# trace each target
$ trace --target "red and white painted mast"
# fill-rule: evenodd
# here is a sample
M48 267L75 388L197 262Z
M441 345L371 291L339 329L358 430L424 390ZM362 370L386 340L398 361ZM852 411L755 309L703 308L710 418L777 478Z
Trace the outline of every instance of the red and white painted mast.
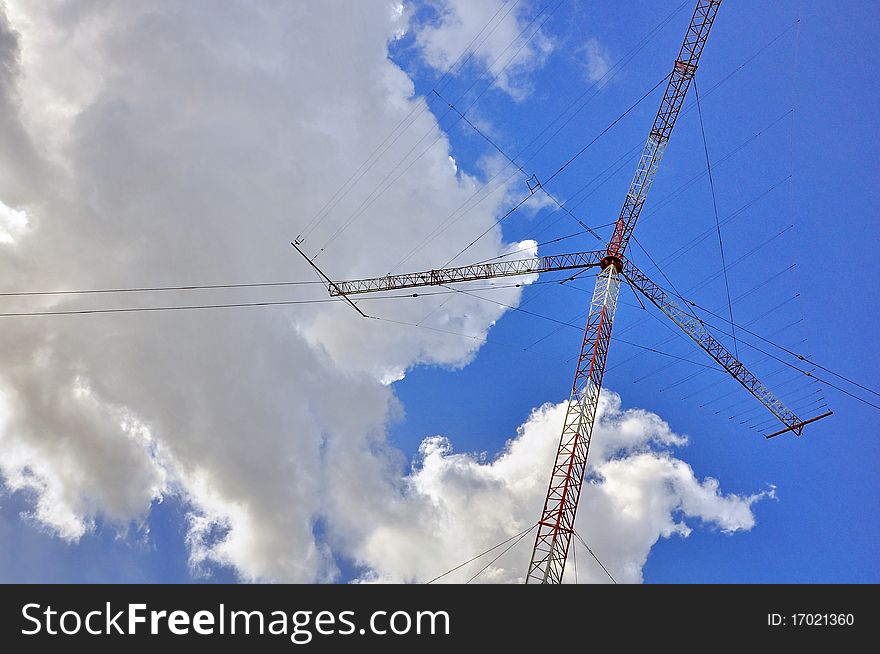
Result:
M552 470L548 489L526 578L526 583L561 583L573 533L576 513L585 476L588 452L598 404L619 290L624 253L655 176L722 0L699 0L667 84L664 95L611 238L596 282L561 437Z

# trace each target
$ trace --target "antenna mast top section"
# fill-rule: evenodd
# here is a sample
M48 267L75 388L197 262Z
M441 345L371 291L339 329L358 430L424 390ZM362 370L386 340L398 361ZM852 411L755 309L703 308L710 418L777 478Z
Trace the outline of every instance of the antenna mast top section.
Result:
M656 173L691 82L697 69L698 63L722 0L699 0L679 53L669 77L660 108L651 129L613 233L607 248L607 263L615 265L619 272L625 251Z

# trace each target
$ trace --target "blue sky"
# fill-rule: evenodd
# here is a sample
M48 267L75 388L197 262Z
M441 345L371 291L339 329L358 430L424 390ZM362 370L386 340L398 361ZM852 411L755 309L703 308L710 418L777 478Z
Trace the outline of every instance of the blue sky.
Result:
M710 159L719 161L713 175L721 220L729 274L735 321L868 386L876 386L876 242L876 112L878 55L873 45L878 10L868 3L784 2L727 2L721 8L697 76ZM676 433L689 435L689 444L677 452L699 477L719 478L724 492L747 495L774 486L777 497L755 503L756 527L730 535L692 520L690 537L661 538L652 549L643 573L645 582L877 582L880 533L875 517L880 491L875 471L878 411L828 387L822 393L740 342L741 359L810 417L822 411L812 400L823 396L835 416L807 428L803 437L782 436L769 442L739 422L760 412L729 419L758 405L716 371L612 342L604 385L620 394L625 407L640 407L662 416ZM508 312L496 324L472 363L458 369L420 364L392 387L405 413L390 426L389 441L412 459L424 437L442 433L453 441L456 451L497 453L537 406L567 398L581 333L523 313ZM34 498L23 491L3 495L0 507L0 578L5 581L187 582L236 580L231 567L213 564L209 576L194 575L187 562L187 503L172 495L153 504L145 523L131 523L127 536L103 522L73 545L57 538L34 520L20 517L32 509ZM667 16L678 3L564 1L542 28L555 47L543 64L528 73L524 98L490 88L468 114L508 153L515 153L591 84L586 43L595 38L601 56L614 63ZM703 142L691 91L635 235L684 295L725 316L726 306L719 251L714 224L711 191L705 173ZM693 7L688 3L606 84L525 169L544 180L668 73ZM644 139L660 98L655 91L547 187L566 200ZM623 289L614 335L704 364L709 359L653 311L645 312L629 290ZM571 285L536 285L524 290L524 307L553 319L582 323L593 279L585 274ZM615 220L636 162L630 155L574 211L587 225L598 226ZM548 241L580 230L574 221L548 208L513 214L503 225L504 239ZM438 118L446 108L432 93L440 75L426 64L412 33L391 44L389 58L407 72ZM478 175L492 148L451 113L441 121L460 171ZM475 64L444 87L444 98L454 100L484 72ZM586 234L539 249L543 253L598 249L599 242ZM344 581L363 572L342 554L336 558ZM651 267L643 251L632 247L631 258L646 271ZM431 8L419 5L417 18L435 20ZM678 250L699 236L701 240L683 253Z

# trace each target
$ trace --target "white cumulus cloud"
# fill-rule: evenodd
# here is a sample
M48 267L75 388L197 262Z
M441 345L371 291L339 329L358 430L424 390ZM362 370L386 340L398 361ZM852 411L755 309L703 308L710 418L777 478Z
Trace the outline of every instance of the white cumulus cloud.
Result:
M425 439L412 472L406 478L400 499L382 516L355 547L360 562L367 568L364 581L427 581L528 528L539 516L546 490L548 470L555 454L566 403L544 405L533 412L498 456L490 460L472 454L455 452L449 439L439 436ZM747 496L722 493L716 479L698 479L690 466L672 453L688 441L655 414L638 409L623 409L619 395L603 390L589 458L588 482L582 492L576 529L618 582L641 582L643 567L657 539L689 535L693 524L707 525L726 533L752 529L756 521L751 506L760 499L775 494L772 488ZM483 582L522 582L535 536L531 533L474 579ZM578 544L580 582L609 582L609 578ZM502 547L442 579L455 582L467 581L504 551ZM573 580L573 568L569 567L567 580Z
M528 2L522 3L508 1L438 0L432 3L436 14L430 22L419 27L416 37L428 63L439 71L445 72L453 67L453 75L475 59L488 73L485 78L517 100L531 92L531 82L529 74L542 66L553 49L554 43L541 27L549 16L548 7L539 8ZM488 82L481 79L480 89ZM468 54L460 58L466 47Z
M0 269L6 288L30 290L315 279L288 243L402 119L415 116L413 124L313 231L304 246L312 255L347 224L318 261L339 278L383 274L471 197L479 181L450 166L448 141L405 73L387 58L387 47L409 20L394 2L366 3L265 4L258 12L248 2L228 3L221 12L208 2L105 2L9 3L0 22L0 126L6 146L0 154L0 200L28 216L28 229L16 232L15 248L0 248ZM342 304L215 311L4 320L0 356L0 383L5 417L0 440L0 474L8 488L34 494L33 519L58 536L75 541L91 531L99 518L124 533L147 519L151 505L172 494L192 507L190 542L194 566L230 565L245 579L324 580L335 575L335 564L313 529L324 517L323 492L334 473L380 487L387 483L386 423L400 412L389 382L420 362L458 367L471 359L504 309L466 295L427 297L417 302L365 301L371 315L406 323L424 322L431 330L361 318ZM319 285L246 291L87 297L45 296L6 301L8 311L325 298L326 290ZM437 266L493 223L506 195L502 191L483 201L406 262L415 269ZM495 257L507 246L496 229L469 252L476 260ZM371 194L415 145L424 156L407 159L410 170L382 194ZM516 305L521 289L497 290L497 301ZM4 210L6 231L20 214ZM337 449L347 453L333 462L328 453Z

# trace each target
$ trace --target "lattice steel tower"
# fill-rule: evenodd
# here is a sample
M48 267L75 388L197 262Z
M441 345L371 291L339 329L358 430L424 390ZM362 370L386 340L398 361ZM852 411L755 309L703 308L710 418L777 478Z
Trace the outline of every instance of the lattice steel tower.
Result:
M665 92L619 216L596 282L561 436L537 533L526 582L561 583L573 532L576 513L586 470L587 458L605 367L620 284L624 253L655 176L697 66L720 4L720 0L699 0L667 84Z

